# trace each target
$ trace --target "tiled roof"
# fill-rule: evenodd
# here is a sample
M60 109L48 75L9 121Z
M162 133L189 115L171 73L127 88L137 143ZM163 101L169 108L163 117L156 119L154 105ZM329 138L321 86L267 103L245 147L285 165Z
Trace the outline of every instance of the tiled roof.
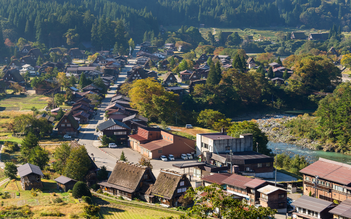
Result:
M302 196L298 199L293 202L292 205L296 207L300 207L305 209L317 212L320 212L327 208L333 204L332 202L304 195L305 196Z
M299 171L301 172L301 173L313 176L318 176L318 177L323 179L328 180L339 183L344 185L348 185L351 184L351 165L346 164L321 158L319 158L319 160Z
M233 186L238 187L245 189L247 187L244 185L253 179L247 177L235 174L232 174L232 175L222 181L225 184Z
M33 173L41 176L44 176L41 170L38 166L28 163L25 164L17 168L18 172L18 174L21 176L19 177L23 177Z
M69 178L65 176L61 176L57 178L56 177L55 181L61 184L65 184L71 181L76 181L76 180Z
M328 212L332 214L341 216L347 218L351 218L351 199L347 199L337 206Z
M251 188L256 188L266 183L266 181L260 179L254 178L256 179L253 179L245 184L244 186Z
M227 179L227 178L232 175L228 173L217 173L215 174L203 177L202 180L207 182L219 184L217 185L224 185L223 180Z

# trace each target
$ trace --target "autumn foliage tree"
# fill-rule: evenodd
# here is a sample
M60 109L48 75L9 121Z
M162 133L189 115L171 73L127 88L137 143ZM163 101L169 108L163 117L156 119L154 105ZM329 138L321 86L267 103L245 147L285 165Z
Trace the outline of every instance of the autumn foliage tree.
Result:
M148 118L153 121L157 121L159 122L164 121L168 123L172 121L173 115L181 110L178 103L178 95L172 92L166 91L164 87L153 78L148 78L134 81L131 90L129 91L129 95L131 102L131 106L136 109L144 116Z

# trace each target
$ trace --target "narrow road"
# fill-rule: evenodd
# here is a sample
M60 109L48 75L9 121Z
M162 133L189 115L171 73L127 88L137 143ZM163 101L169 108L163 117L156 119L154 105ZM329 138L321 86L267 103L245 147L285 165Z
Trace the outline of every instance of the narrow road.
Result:
M133 65L128 64L123 68L118 77L115 84L110 87L110 91L108 91L105 98L98 109L94 118L90 120L88 125L86 128L82 128L81 132L79 135L79 143L85 146L87 150L89 155L94 159L97 166L100 167L104 165L108 170L112 171L115 165L117 159L113 156L112 156L100 149L101 143L95 131L98 124L104 121L104 116L105 112L104 110L109 104L113 95L115 95L117 87L118 86L124 83L124 82L127 77L127 72L132 69ZM133 52L133 55L136 55L136 53L140 48L136 47L136 51ZM134 59L128 59L128 63L133 63Z

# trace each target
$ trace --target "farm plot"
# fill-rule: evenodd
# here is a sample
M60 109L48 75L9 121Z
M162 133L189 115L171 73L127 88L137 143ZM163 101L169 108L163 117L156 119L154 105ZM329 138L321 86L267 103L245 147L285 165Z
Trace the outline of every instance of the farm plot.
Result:
M161 217L168 217L172 216L176 218L180 215L165 212L160 210L154 210L146 208L142 208L127 206L121 206L123 205L116 207L107 206L101 207L100 213L102 217L102 218L107 219L158 219Z

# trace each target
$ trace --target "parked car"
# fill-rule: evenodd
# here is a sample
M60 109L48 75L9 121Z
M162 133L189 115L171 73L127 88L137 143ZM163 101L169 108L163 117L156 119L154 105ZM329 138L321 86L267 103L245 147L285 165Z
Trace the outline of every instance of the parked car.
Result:
M190 124L186 124L185 128L190 129L192 129L194 127Z
M188 158L186 154L182 154L181 157L183 160L187 160Z
M66 134L62 137L65 139L71 139L72 137L70 135Z
M170 161L174 161L175 159L173 155L171 153L170 155L169 153L168 158Z
M160 158L162 161L168 161L167 157L165 155L161 155Z
M189 159L193 159L193 158L192 154L187 153L188 160Z
M108 147L111 148L117 148L117 145L114 143L109 143Z

